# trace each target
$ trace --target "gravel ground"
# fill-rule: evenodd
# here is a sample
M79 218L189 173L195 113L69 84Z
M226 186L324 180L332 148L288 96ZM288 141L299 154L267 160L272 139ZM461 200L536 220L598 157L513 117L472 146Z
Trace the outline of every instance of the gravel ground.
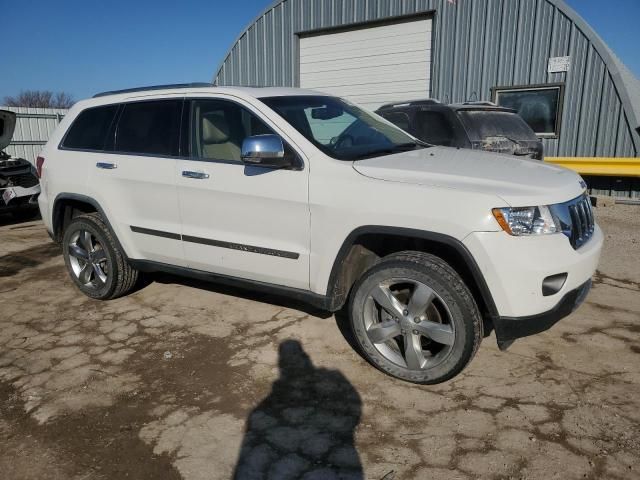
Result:
M350 347L342 316L331 317L301 305L267 296L164 276L130 296L110 302L95 302L81 295L69 282L58 248L49 241L40 222L13 224L0 222L0 477L11 479L211 479L244 478L257 471L264 478L464 479L469 478L567 479L640 478L640 207L618 206L597 210L597 217L607 236L602 262L587 303L548 332L516 342L508 352L498 352L493 335L485 340L472 364L457 378L440 386L415 386L391 379L371 367Z

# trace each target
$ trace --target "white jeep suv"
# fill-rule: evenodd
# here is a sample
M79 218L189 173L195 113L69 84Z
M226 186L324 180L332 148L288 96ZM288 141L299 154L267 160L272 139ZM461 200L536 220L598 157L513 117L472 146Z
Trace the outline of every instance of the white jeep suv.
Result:
M425 144L385 120L345 100L317 92L282 88L235 88L188 84L111 92L75 104L47 144L38 161L42 168L40 208L47 229L55 242L61 242L68 271L77 288L94 299L109 299L126 294L135 286L139 272L164 271L261 290L303 300L329 311L347 308L354 336L365 358L386 373L415 383L437 383L453 377L469 363L484 336L494 330L501 350L518 338L544 331L576 308L586 298L604 238L594 219L583 180L573 171L531 160Z

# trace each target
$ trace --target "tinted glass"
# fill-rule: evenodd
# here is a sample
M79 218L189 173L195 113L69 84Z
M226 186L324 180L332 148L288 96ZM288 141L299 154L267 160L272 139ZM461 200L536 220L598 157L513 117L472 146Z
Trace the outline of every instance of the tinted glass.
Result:
M91 108L80 113L71 126L63 142L62 146L66 148L89 150L104 150L108 134L113 120L118 108L117 104L108 106Z
M398 112L392 113L380 113L383 117L405 131L409 131L409 127L410 123L408 115L406 113Z
M377 115L367 112L340 98L325 96L284 96L260 99L324 153L336 159L352 160L389 154L424 147L402 130L381 120Z
M130 103L125 105L118 124L116 136L116 151L129 153L150 154L166 156L177 156L179 152L179 125L182 100L162 100L157 101Z
M560 101L560 87L552 87L552 88L520 90L504 90L496 92L496 103L501 106L513 109L523 118L536 134L547 135L553 135L557 134L558 128L557 120Z
M460 118L473 140L482 140L488 137L502 136L515 140L537 140L536 135L526 122L517 114L508 112L473 110L463 110L458 113Z
M449 120L443 112L433 111L418 111L415 116L414 125L417 137L428 143L435 145L448 146L452 145L454 138L454 132L451 124Z
M0 135L1 137L4 133L5 124L4 119L0 118Z
M198 158L241 162L241 151L242 143L246 137L274 133L262 120L252 113L239 105L231 102L216 100L196 100L192 104L192 156Z

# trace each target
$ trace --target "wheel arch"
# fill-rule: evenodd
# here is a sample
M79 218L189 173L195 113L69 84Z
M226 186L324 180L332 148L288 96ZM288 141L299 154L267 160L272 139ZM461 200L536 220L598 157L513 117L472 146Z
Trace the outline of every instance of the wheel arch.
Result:
M96 212L100 214L120 250L128 260L128 257L117 236L108 217L98 201L91 197L86 195L71 193L60 193L55 198L52 209L52 219L53 239L60 244L64 235L64 230L71 220L80 214Z
M353 286L360 275L384 256L404 250L415 250L436 255L449 263L463 279L471 291L486 323L491 322L485 329L487 333L491 331L493 318L498 316L496 305L480 268L471 253L461 241L448 235L429 231L398 227L370 225L360 227L352 231L343 242L334 261L329 278L327 290L327 297L332 310L337 310L343 306Z

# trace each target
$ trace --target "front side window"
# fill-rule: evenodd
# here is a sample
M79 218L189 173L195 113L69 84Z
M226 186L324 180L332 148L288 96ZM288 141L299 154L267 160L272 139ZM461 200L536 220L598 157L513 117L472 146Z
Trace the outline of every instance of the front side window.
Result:
M117 126L115 146L116 151L124 153L157 155L162 156L178 156L179 151L180 120L182 100L165 100L138 102L125 104Z
M494 102L500 106L515 110L533 130L538 136L547 137L554 137L559 135L562 101L562 84L536 87L497 87L493 89Z
M326 96L278 96L259 99L276 112L319 149L333 158L344 160L353 160L390 154L425 147L399 128L389 124L376 115L365 111L341 98Z
M119 105L109 105L100 107L90 108L82 111L74 121L62 143L62 148L85 150L92 150L99 151L104 150L107 142L107 137Z
M191 154L194 158L239 162L241 161L241 153L242 143L246 137L267 134L274 134L273 130L254 114L239 105L232 102L221 100L193 100L191 110L191 136Z

